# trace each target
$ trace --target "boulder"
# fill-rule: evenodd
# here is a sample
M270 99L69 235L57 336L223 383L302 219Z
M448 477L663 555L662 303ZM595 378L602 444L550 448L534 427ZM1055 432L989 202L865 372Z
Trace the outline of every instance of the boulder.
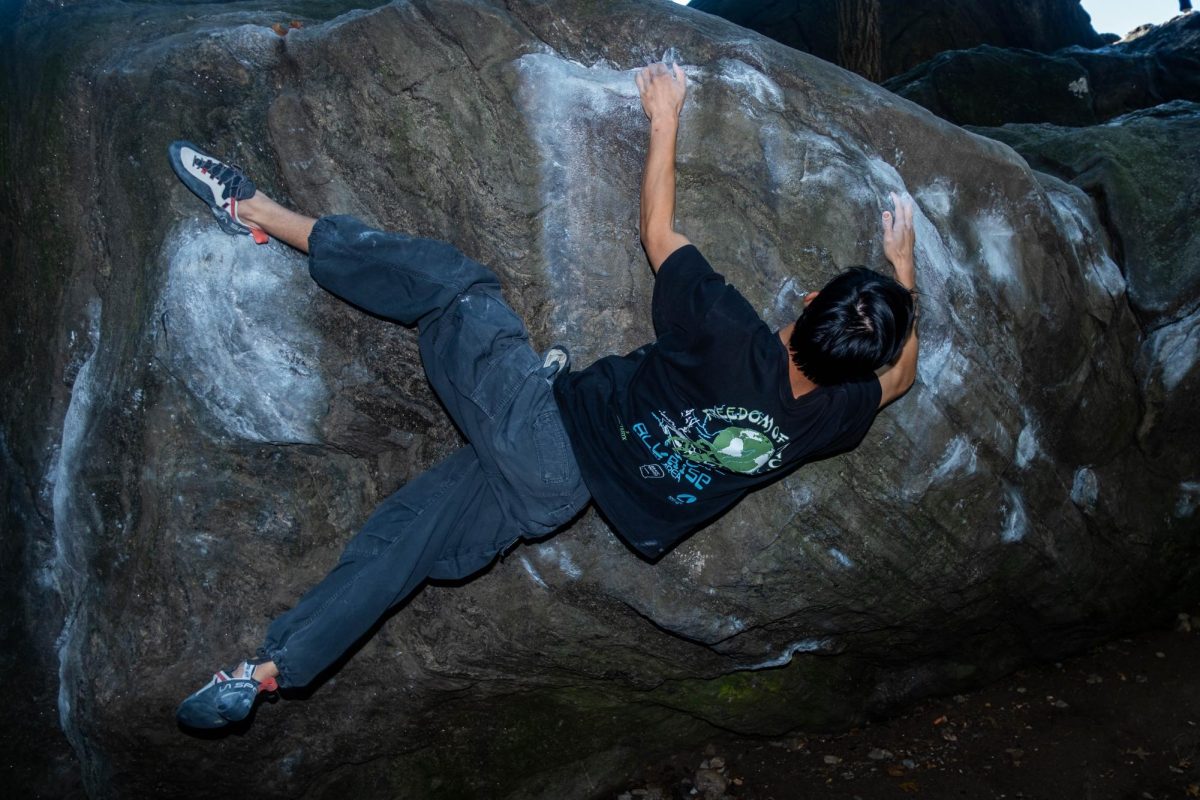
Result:
M1068 46L1099 47L1105 42L1091 27L1090 18L1077 0L981 0L967 3L948 0L763 0L757 3L740 0L692 0L689 7L725 18L789 46L807 52L880 82L898 75L946 51L989 45L1049 52ZM864 58L863 49L874 49L874 57Z
M1122 632L1169 620L1199 593L1197 433L1177 423L1197 384L1195 320L1143 338L1090 200L1078 187L1034 173L1010 147L960 129L836 66L667 2L419 0L360 11L330 3L153 4L96 2L24 17L0 55L1 260L8 272L0 304L0 454L3 458L3 680L13 695L2 713L11 791L99 797L598 797L632 765L728 730L761 735L849 726L923 696L977 686L1034 659L1053 659ZM877 227L890 190L916 197L922 353L917 387L883 414L855 453L808 466L760 493L653 565L637 559L591 510L556 538L519 547L474 582L422 590L317 686L258 710L252 727L203 738L177 729L172 709L213 670L254 649L267 622L323 574L376 503L461 441L423 379L413 332L363 314L316 289L296 252L223 235L165 164L166 143L183 135L241 162L267 192L307 213L355 213L378 225L449 240L496 270L538 345L567 343L578 364L649 341L652 278L637 240L638 189L647 136L632 71L674 46L692 83L679 141L678 224L773 326L792 321L802 295L851 264L884 265Z
M1010 123L1047 123L1070 126L1089 126L1134 111L1176 100L1200 101L1200 14L1183 15L1137 38L1094 50L1072 47L1050 54L988 46L946 52L884 83L886 88L959 125L995 126Z
M1195 311L1200 294L1200 232L1194 222L1200 215L1200 194L1190 189L1200 178L1200 103L1177 101L1125 115L1106 124L1080 128L1038 124L1011 124L993 128L973 127L973 131L1004 142L1021 154L1035 170L1048 173L1079 187L1094 199L1114 256L1125 277L1128 300L1144 327L1150 330L1179 321Z
M1179 399L1200 392L1200 372L1193 367L1200 358L1200 236L1193 221L1200 215L1200 195L1178 188L1195 184L1194 165L1200 163L1200 103L1177 101L1125 115L1105 124L1082 128L1037 124L1011 124L993 128L974 127L970 130L1011 145L1037 170L1069 182L1092 198L1104 228L1108 247L1124 275L1128 301L1145 333L1135 366L1144 410L1138 437L1140 448L1152 459L1166 458L1180 464L1188 474L1200 474L1200 452L1181 452L1175 447L1194 425L1193 406ZM1200 482L1181 483L1179 509L1189 509L1200 503Z

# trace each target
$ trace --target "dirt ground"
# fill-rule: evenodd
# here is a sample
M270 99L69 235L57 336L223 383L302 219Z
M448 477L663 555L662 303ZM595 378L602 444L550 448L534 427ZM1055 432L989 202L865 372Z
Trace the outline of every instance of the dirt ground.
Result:
M1200 615L1200 609L1181 614L1177 628L1113 641L1075 658L1020 671L975 693L925 700L900 716L835 735L797 735L781 740L727 738L648 767L607 800L877 800L883 798L1070 800L1156 800L1200 798Z

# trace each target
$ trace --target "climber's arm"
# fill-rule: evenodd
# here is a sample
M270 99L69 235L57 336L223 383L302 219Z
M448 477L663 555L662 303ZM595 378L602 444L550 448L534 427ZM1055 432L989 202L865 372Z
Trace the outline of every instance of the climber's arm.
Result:
M674 230L675 180L675 151L680 112L686 91L686 81L682 69L676 65L672 71L662 63L652 65L638 72L635 78L645 112L650 120L650 140L641 188L640 236L652 269L656 272L665 259L677 249L689 243L688 239Z
M883 222L884 253L895 269L897 281L912 292L916 287L914 254L915 236L912 220L913 204L909 195L899 196L891 194L896 213L884 212ZM914 323L897 360L878 376L882 389L881 408L904 394L915 381L919 347L918 342L917 327ZM914 295L914 313L916 299Z

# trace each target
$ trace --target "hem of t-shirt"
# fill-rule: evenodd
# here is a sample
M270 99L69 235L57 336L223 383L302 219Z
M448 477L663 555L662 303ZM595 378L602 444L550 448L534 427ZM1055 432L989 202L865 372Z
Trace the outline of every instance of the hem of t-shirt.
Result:
M663 553L654 553L637 545L637 541L623 531L623 526L610 514L610 499L613 508L618 505L617 498L608 499L608 491L611 487L610 483L603 483L596 485L588 481L588 477L601 474L601 464L592 458L592 451L581 445L575 418L572 414L568 395L570 380L559 379L554 382L554 400L558 405L558 414L562 416L566 437L571 446L571 452L580 468L580 475L592 498L592 502L613 532L645 559L653 561L660 558Z
M589 475L599 475L602 471L602 465L591 457L591 451L581 446L577 439L577 427L571 414L567 400L565 382L560 380L555 382L554 393L573 453L580 468L580 475L591 496L593 503L613 532L632 549L648 561L655 562L668 553L684 539L696 531L698 527L681 533L676 531L664 538L664 548L659 551L647 549L639 542L639 538L628 533L627 526L634 527L660 526L670 523L643 511L636 516L643 518L631 524L629 520L622 519L623 514L614 515L611 509L620 509L622 500L628 500L627 496L613 490L612 484L605 483L594 486L588 482Z

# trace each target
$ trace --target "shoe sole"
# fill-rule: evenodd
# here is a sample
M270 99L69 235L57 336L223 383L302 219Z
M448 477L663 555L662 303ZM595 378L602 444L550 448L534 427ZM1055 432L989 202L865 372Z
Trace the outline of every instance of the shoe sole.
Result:
M215 729L246 719L255 703L258 693L258 683L244 679L233 679L206 686L183 701L176 712L176 718L183 726L201 729Z

